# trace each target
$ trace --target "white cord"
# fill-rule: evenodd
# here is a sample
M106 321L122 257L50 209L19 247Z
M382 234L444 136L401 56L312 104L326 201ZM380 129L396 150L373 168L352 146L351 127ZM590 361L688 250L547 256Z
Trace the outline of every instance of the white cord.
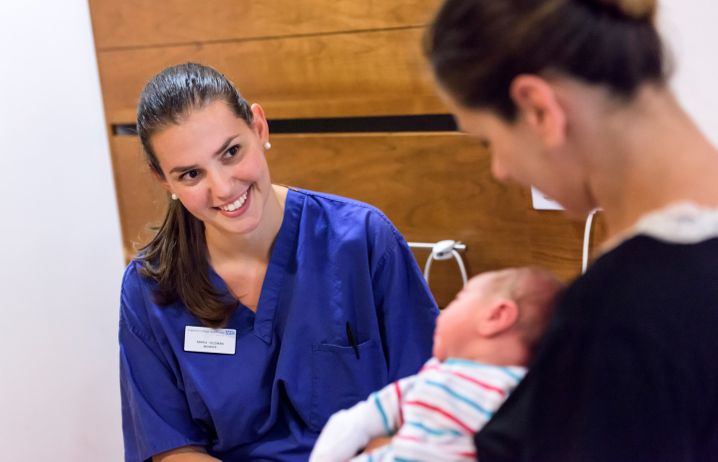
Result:
M468 279L466 269L462 258L458 251L452 249L452 254L457 262L457 264L459 267L461 273L463 284L464 287L467 283Z
M430 253L424 266L424 273L423 275L425 280L428 285L429 282L429 276L430 272L431 264L433 260L433 253L434 252Z
M457 249L464 250L466 246L455 241L451 240L443 240L429 246L432 249L424 266L424 277L428 285L429 282L429 277L431 266L433 260L446 260L451 258L455 258L461 274L463 285L466 285L468 279L467 274L463 260ZM428 245L419 243L409 243L410 247L419 248L425 248L429 247Z
M594 209L588 214L585 225L583 243L582 268L582 274L586 272L588 264L590 245L590 241L592 226L593 218L595 214L599 209Z

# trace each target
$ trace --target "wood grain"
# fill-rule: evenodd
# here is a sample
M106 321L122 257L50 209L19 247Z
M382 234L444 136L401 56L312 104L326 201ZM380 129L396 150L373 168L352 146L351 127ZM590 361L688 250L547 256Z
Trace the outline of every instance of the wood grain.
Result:
M167 206L167 193L160 187L159 183L151 173L145 158L138 138L130 136L114 136L110 138L113 169L123 240L123 248L125 257L128 262L135 254L137 249L149 241L150 237L154 234L151 228L160 224Z
M244 40L260 38L325 34L350 31L395 28L424 25L439 5L440 0L398 0L394 1L376 0L334 0L330 2L323 0L273 0L269 1L207 0L198 1L194 0L89 0L97 51L143 47Z
M169 65L192 61L213 66L229 77L249 101L262 103L269 118L299 118L410 114L446 113L447 109L438 97L420 48L422 28L386 31L373 31L309 37L285 38L239 42L110 51L98 51L98 58L106 115L108 123L133 123L140 91L151 77Z

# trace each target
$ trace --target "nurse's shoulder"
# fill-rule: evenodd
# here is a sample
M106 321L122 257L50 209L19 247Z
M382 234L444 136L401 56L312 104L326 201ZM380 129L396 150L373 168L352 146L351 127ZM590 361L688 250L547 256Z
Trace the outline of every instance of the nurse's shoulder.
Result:
M342 242L363 241L368 243L371 249L379 253L401 246L406 246L406 242L395 226L383 212L374 206L357 200L335 195L306 190L296 190L306 197L304 209L305 218L309 218L320 221L328 227L328 231L331 235L339 237Z
M156 285L154 281L148 277L142 274L143 261L139 258L135 258L128 264L123 275L121 287L120 322L130 328L138 329L149 324L150 311L157 310L157 306L154 301L153 291Z

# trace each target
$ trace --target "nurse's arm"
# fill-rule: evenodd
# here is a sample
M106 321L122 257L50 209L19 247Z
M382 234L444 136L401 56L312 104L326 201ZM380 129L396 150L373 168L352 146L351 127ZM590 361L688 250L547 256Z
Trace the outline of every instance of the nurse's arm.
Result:
M152 459L153 462L209 462L214 461L221 462L220 460L206 454L206 453L202 448L194 446L186 446L155 455Z

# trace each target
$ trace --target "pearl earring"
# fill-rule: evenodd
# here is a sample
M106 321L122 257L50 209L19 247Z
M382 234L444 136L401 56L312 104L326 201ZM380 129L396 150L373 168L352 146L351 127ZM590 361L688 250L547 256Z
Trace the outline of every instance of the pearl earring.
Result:
M270 142L268 141L266 141L263 146L265 150L267 150L271 149L272 146Z
M171 194L171 199L173 200L177 200L178 198L178 196L174 193Z

